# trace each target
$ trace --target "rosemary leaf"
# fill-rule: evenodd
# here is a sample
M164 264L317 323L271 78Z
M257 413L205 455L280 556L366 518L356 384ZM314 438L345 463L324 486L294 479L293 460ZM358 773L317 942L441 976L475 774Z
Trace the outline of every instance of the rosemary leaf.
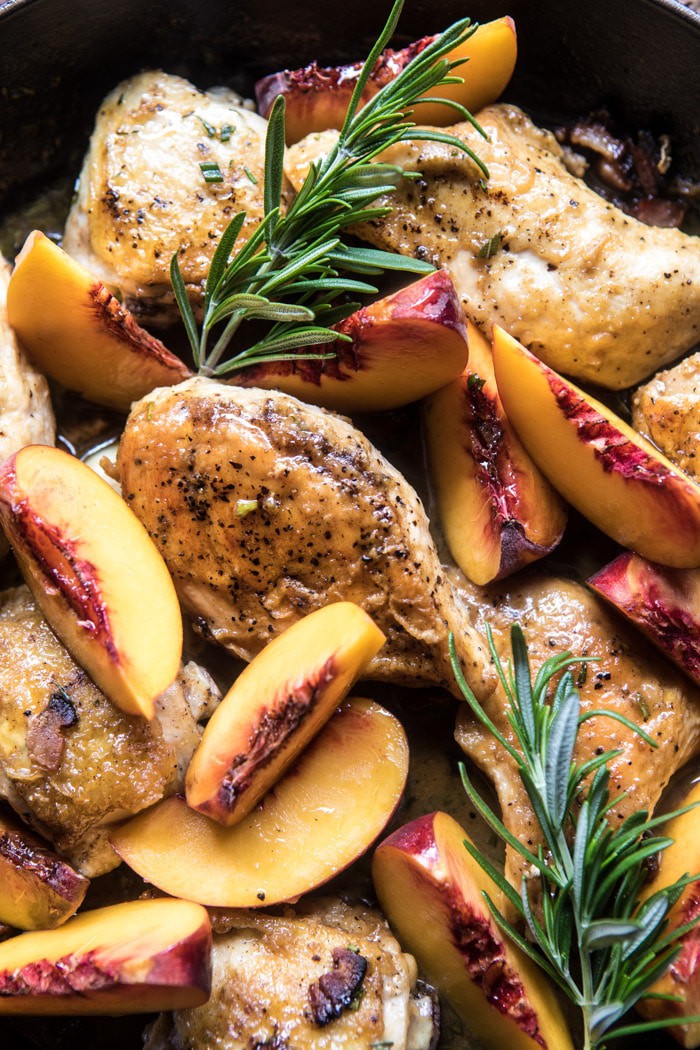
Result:
M617 829L608 817L624 796L611 799L609 763L619 754L614 750L579 763L574 751L579 727L592 717L613 718L653 745L647 734L628 719L606 710L579 712L579 697L570 668L578 662L569 652L545 661L532 681L525 638L517 623L511 630L512 663L508 674L501 661L490 630L486 630L492 657L509 705L507 717L520 748L515 748L493 724L464 681L452 638L449 646L454 674L476 717L491 730L513 760L544 836L536 857L506 827L477 794L463 766L460 775L471 802L493 830L525 861L533 874L522 881L519 894L470 842L464 846L493 880L526 923L529 937L514 928L485 892L484 897L500 929L562 988L581 1010L586 1050L602 1050L607 1040L675 1025L698 1023L700 1018L677 1017L623 1026L619 1022L654 986L680 951L679 939L695 927L700 918L669 931L669 914L685 888L699 876L686 875L639 903L648 859L658 856L673 840L654 831L677 813L649 819L645 812L633 813ZM531 902L530 886L539 883L540 914L536 914Z
M285 208L282 199L285 128L285 103L282 95L276 99L269 118L265 148L262 222L238 251L233 251L246 219L243 213L236 215L218 243L206 280L202 330L198 334L191 309L183 294L185 286L176 262L173 267L173 289L185 323L197 368L206 375L224 375L258 361L317 358L308 348L338 338L325 327L348 315L346 293L375 294L374 286L345 275L373 276L389 271L425 275L435 268L426 262L382 251L343 245L339 236L353 226L388 216L391 196L402 179L418 176L377 158L394 143L406 141L435 141L445 143L472 159L488 177L486 166L465 143L443 130L418 128L410 117L416 104L428 93L444 84L460 82L453 72L464 60L451 61L445 56L471 36L478 26L466 18L457 21L412 59L397 75L364 103L363 95L378 58L395 30L405 0L395 0L387 21L357 79L343 127L328 155L313 163L299 191ZM242 323L249 320L264 321L274 326L259 342L228 359L224 356ZM224 180L217 164L205 161L200 166L207 183ZM483 133L475 119L457 103L451 107ZM221 128L221 141L229 138L232 128ZM208 344L214 328L218 329L212 349ZM252 182L258 182L252 172L243 168Z

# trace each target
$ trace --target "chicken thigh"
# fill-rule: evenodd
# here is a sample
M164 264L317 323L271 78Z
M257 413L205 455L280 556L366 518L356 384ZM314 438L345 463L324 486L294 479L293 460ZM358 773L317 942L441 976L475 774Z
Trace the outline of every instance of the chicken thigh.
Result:
M368 669L368 677L412 685L439 684L457 691L448 653L448 633L455 632L466 675L480 696L493 686L485 658L483 641L469 625L466 613L457 605L431 539L423 506L407 482L347 420L280 393L231 387L210 379L196 378L174 387L155 391L133 407L121 441L118 461L124 497L148 530L165 559L185 608L193 615L196 629L248 661L270 640L306 614L333 601L348 600L360 604L386 635L388 640Z
M450 271L468 316L489 334L492 323L499 323L555 370L614 389L629 387L692 347L700 337L700 239L673 229L649 227L628 216L596 194L566 169L559 144L514 105L492 105L478 114L488 142L467 122L448 129L470 146L489 167L489 180L470 159L447 144L433 142L400 143L381 157L423 177L403 182L391 198L392 214L359 228L358 234L376 246L429 261ZM328 150L334 132L310 136L288 151L287 174L297 189L311 161Z
M670 370L661 372L645 385L636 391L632 400L632 418L635 429L648 438L672 461L696 481L700 481L700 353L695 353Z
M6 302L11 269L8 263L0 255L0 463L26 444L54 444L56 428L47 381L27 360L11 328L7 317ZM0 555L7 553L9 546L4 536L0 532Z
M217 241L234 215L243 210L248 215L238 242L246 241L264 212L262 199L266 121L242 105L237 95L223 89L204 93L182 78L151 70L119 84L102 103L79 180L78 194L65 228L64 249L118 295L133 314L154 324L178 318L168 274L172 255L177 252L183 277L194 306L201 304L204 282Z
M584 723L578 733L576 755L579 762L611 749L620 749L620 755L609 763L611 798L627 793L614 807L612 819L619 820L640 809L653 810L671 776L700 751L700 692L677 670L646 644L642 636L609 610L581 585L562 578L550 578L538 573L523 574L509 585L496 584L480 592L459 573L460 591L473 609L478 604L477 627L491 625L499 654L504 661L510 657L510 625L519 622L528 642L533 674L549 656L569 650L575 655L598 658L583 671L573 669L580 687L582 710L598 709L616 711L642 727L658 745L654 749L618 722L602 717ZM463 706L458 715L456 738L463 749L494 783L505 824L519 840L531 846L539 841L539 829L515 766L491 734ZM506 718L507 704L501 685L484 706L492 719L508 740L514 737ZM522 859L508 847L506 855L506 873L515 885L522 874Z
M95 877L120 863L108 842L109 825L144 808L182 788L186 766L200 739L197 720L210 712L219 694L209 676L194 664L188 664L171 687L157 701L154 721L125 715L106 698L76 664L52 632L25 586L0 595L0 797L7 799L21 818L54 843L58 851L84 874Z
M380 914L362 906L352 907L339 900L324 900L278 916L242 912L214 915L213 980L211 999L203 1006L162 1016L152 1032L144 1050L249 1050L253 1047L286 1050L346 1050L381 1046L401 1050L430 1050L437 1032L431 997L415 993L416 969L414 958L403 953Z

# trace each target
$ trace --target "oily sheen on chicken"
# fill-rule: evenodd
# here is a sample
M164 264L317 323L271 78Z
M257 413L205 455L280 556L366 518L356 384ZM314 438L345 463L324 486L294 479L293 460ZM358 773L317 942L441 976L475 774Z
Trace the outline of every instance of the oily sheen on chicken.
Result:
M575 754L579 763L608 750L620 750L620 755L609 762L611 799L619 797L611 817L616 823L641 808L652 812L671 776L700 751L700 692L686 677L645 642L644 638L579 583L533 571L481 590L474 587L460 572L452 573L460 593L473 609L478 607L477 627L490 623L502 661L510 658L510 624L520 622L528 641L531 666L537 670L547 658L569 650L575 655L597 658L584 671L575 666L573 675L580 688L582 711L597 709L615 711L641 727L658 745L654 749L624 726L605 717L591 719L580 727ZM458 714L456 737L463 750L494 783L506 827L521 841L531 847L539 841L539 829L515 766L495 739L464 707ZM484 705L490 717L507 739L514 739L507 718L508 704L500 685ZM507 846L506 874L519 887L524 860Z
M694 353L673 368L659 373L635 392L632 401L632 419L635 429L648 438L674 463L695 480L700 482L700 353Z
M47 380L29 363L7 319L6 299L11 269L5 259L0 255L0 463L25 445L34 443L54 445L56 427ZM9 548L4 535L0 531L0 555L6 554Z
M487 181L474 163L453 147L437 142L400 143L381 158L423 176L417 180L404 180L390 200L392 213L357 230L362 238L381 248L427 260L450 271L469 318L490 334L491 325L497 322L554 369L615 390L634 384L694 346L700 335L700 239L673 229L648 227L608 203L567 170L559 143L514 105L489 105L477 116L489 139L482 138L471 124L463 123L449 129L484 160L490 173ZM288 151L286 171L297 189L312 160L329 150L335 131L308 137Z
M262 217L263 159L267 121L240 104L241 99L229 90L200 91L183 78L151 70L119 84L101 104L79 182L78 194L68 219L63 245L67 252L116 293L134 314L152 324L178 320L169 277L170 260L176 251L191 300L198 307L212 254L224 229L237 212L245 210L247 217L239 242L245 241Z
M213 914L213 981L211 998L204 1006L161 1016L151 1033L144 1050L250 1050L251 1046L303 1050L354 1050L361 1047L391 1046L395 1050L430 1050L437 1034L435 1008L431 997L416 990L416 966L413 957L403 952L379 913L362 905L353 906L329 897L290 909L280 916L244 912Z
M420 500L405 480L348 420L280 393L234 387L198 377L176 387L159 389L133 406L121 441L118 461L124 497L148 530L168 565L180 598L200 632L248 661L271 639L306 614L333 601L350 600L362 606L388 638L368 669L368 677L411 685L438 684L457 691L448 653L448 632L456 634L465 674L481 696L493 688L482 639L470 626L439 561Z
M108 843L109 825L139 811L183 787L185 770L201 736L196 721L211 711L219 693L207 673L190 662L169 689L158 699L153 721L125 715L107 699L69 655L44 620L28 589L24 586L4 592L0 597L0 768L0 796L8 800L21 818L53 842L59 852L83 873L92 877L114 868L120 861Z

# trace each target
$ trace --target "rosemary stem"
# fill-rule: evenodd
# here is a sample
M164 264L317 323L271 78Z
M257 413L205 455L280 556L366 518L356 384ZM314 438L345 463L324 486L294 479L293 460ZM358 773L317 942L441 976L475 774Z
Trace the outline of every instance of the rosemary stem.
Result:
M597 1040L594 1042L592 1038L589 1020L589 1013L588 1008L584 1008L583 1012L584 1028L584 1046L583 1050L594 1050L597 1044Z
M205 375L212 375L215 368L219 362L226 348L239 326L245 315L245 311L237 311L231 316L208 358L206 360L202 350L202 364L200 367L200 374ZM203 337L203 344L206 337L206 328Z

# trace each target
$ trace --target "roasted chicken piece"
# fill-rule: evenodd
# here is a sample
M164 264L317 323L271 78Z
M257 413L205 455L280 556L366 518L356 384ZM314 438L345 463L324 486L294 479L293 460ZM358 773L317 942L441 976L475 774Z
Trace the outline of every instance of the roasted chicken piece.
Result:
M158 699L154 721L124 715L104 696L77 665L52 632L25 586L2 593L0 600L0 791L23 820L53 842L59 852L84 874L95 877L120 863L107 838L110 825L183 788L185 768L200 739L197 720L210 712L219 694L207 673L190 662L172 686Z
M412 685L437 684L456 690L448 653L448 632L457 634L464 671L481 696L493 686L482 639L472 630L439 561L421 502L406 481L347 420L281 393L231 387L210 379L196 378L176 387L159 389L134 405L121 441L118 461L124 497L149 531L169 567L181 600L201 633L248 661L271 639L306 614L333 601L350 600L362 606L388 638L369 668L368 677Z
M194 305L199 305L212 255L220 236L235 214L243 210L248 215L239 242L246 240L263 215L262 199L266 121L245 107L234 93L222 89L204 93L182 78L151 70L119 84L102 103L81 174L77 199L68 218L64 240L64 249L119 296L131 312L153 324L177 318L168 272L172 256L178 251L181 270Z
M517 620L523 628L529 645L531 668L535 672L548 657L570 649L575 655L596 657L599 662L573 670L581 691L582 710L601 709L619 712L645 730L658 746L653 748L616 721L601 716L583 724L578 734L576 755L579 762L613 748L622 751L609 765L611 798L627 793L616 805L611 819L618 821L639 809L653 810L671 776L700 750L700 692L677 670L646 644L644 639L582 586L569 580L532 573L523 575L508 587L496 584L479 592L461 575L460 591L473 608L479 602L477 626L491 625L499 654L504 661L510 657L510 625ZM519 840L531 847L539 841L537 824L515 766L491 734L463 706L458 715L456 738L463 749L494 783L505 824ZM506 700L500 685L484 706L505 737L514 740L506 716ZM522 859L508 847L505 867L509 879L516 885L522 873Z
M648 438L674 463L696 480L700 480L700 353L695 353L671 369L657 374L652 380L635 392L632 401L632 418L635 429Z
M390 1046L395 1050L430 1050L437 1038L437 1017L432 997L416 992L416 966L412 956L404 954L379 913L362 906L352 907L337 899L310 903L281 917L245 912L214 915L213 982L211 999L204 1006L161 1016L151 1032L145 1050L248 1050L252 1047L303 1050L355 1050L377 1046Z
M26 358L9 324L6 307L7 290L11 271L8 263L0 255L0 463L26 444L55 444L55 423L48 386L44 377L36 371ZM0 554L4 554L9 549L4 535L0 534Z
M472 161L449 145L433 142L400 143L381 157L423 177L402 183L390 200L392 213L356 231L375 246L427 260L450 271L469 318L490 334L491 323L497 322L557 371L614 389L630 386L694 346L700 336L700 239L676 230L648 227L608 203L567 170L559 144L514 105L491 105L479 113L479 120L489 137L487 142L466 122L448 130L468 144L489 167L489 180ZM328 150L333 132L310 136L288 151L287 172L296 189L312 160Z

